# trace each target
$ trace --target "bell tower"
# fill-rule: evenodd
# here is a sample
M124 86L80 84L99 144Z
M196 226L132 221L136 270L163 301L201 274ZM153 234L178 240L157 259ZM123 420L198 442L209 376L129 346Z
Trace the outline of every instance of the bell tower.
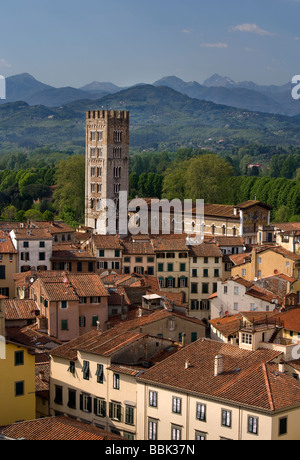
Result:
M128 192L129 184L129 111L101 111L88 111L86 114L86 132L85 193L85 226L93 228L95 233L102 234L108 234L107 225L108 218L114 204L116 211L116 219L118 222L119 200L119 193L124 191Z

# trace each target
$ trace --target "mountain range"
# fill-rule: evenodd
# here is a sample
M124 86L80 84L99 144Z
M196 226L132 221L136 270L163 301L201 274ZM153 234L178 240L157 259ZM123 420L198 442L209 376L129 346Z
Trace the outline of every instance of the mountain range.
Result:
M295 101L291 96L292 83L279 86L271 85L259 85L251 81L235 82L232 79L215 74L201 84L196 81L186 82L175 76L164 77L153 83L153 86L161 86L168 87L189 97L204 101L208 101L241 109L291 116L299 115L300 111L299 101ZM6 100L0 100L0 104L11 102L23 101L32 106L41 105L48 107L57 107L81 100L96 100L110 94L114 94L130 88L126 87L120 87L109 82L99 82L95 81L78 88L68 87L56 88L39 81L27 73L6 77Z
M99 86L93 84L93 97L77 100L55 107L48 107L44 105L32 105L23 101L10 102L0 105L0 154L21 150L30 151L41 147L85 153L85 114L87 110L130 110L130 142L131 148L138 151L171 149L176 151L180 146L210 149L215 151L226 150L252 143L271 145L300 146L300 118L243 109L198 99L161 84L153 85L140 84L97 98ZM54 88L39 87L39 93L50 93ZM36 98L38 93L32 92L31 99Z

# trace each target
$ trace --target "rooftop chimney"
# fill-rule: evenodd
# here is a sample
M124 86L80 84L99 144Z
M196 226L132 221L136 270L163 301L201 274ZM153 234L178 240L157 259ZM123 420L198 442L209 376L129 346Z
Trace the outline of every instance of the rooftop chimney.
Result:
M217 376L223 373L223 359L222 355L216 355L214 361L214 376Z

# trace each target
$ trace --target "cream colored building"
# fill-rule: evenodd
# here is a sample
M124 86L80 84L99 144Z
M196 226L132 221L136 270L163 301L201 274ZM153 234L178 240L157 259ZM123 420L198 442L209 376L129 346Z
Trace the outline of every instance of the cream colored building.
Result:
M209 340L199 340L178 352L145 373L137 377L137 407L142 409L138 411L138 439L153 441L167 440L175 441L198 440L300 440L299 422L300 412L300 383L291 377L282 372L279 363L281 356L281 351L259 349L255 351L242 350L235 346ZM280 397L284 387L285 398Z
M137 439L137 419L136 376L148 368L150 359L172 347L172 342L166 339L151 337L147 334L131 331L118 332L115 328L103 333L94 331L52 351L50 363L50 415L56 415L65 414L130 439Z

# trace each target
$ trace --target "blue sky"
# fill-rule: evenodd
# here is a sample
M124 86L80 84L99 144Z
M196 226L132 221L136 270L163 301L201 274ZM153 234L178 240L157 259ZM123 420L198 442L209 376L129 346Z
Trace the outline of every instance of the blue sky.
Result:
M164 76L175 75L184 80L201 82L215 73L230 77L236 81L249 80L262 84L283 84L291 80L293 75L300 74L300 0L102 0L8 0L0 6L0 75L8 76L28 72L41 81L57 87L68 86L80 87L92 81L109 81L121 87L138 83L152 83Z

